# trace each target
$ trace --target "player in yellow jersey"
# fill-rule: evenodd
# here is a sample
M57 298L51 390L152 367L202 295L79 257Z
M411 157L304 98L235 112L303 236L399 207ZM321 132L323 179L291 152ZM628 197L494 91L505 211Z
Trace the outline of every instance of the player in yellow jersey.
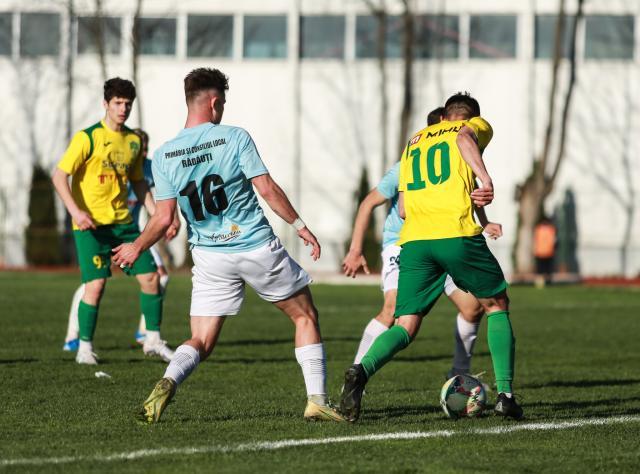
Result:
M80 341L76 361L81 364L97 365L97 357L93 350L92 342L96 326L99 305L106 283L106 279L111 276L111 249L119 244L135 240L139 234L138 224L133 221L127 205L128 183L132 185L140 201L145 203L151 214L154 210L149 188L144 179L140 137L124 125L129 116L136 94L135 87L130 81L118 78L112 78L105 82L103 105L106 111L104 119L92 126L75 134L65 153L57 166L52 179L55 188L72 218L74 237L81 274L85 289L78 311ZM154 260L148 251L130 268L124 268L125 272L135 275L140 285L140 308L146 319L147 335L143 348L145 354L158 356L168 362L174 354L160 338L160 325L162 317L162 295L159 291L159 280ZM70 175L73 179L70 187L68 179Z
M474 206L483 207L493 201L493 183L483 163L479 146L486 138L486 132L468 119L481 113L476 100L466 94L458 93L448 99L445 105L445 119L440 123L419 131L409 142L401 158L399 184L399 213L405 220L398 243L402 248L400 255L401 262L395 315L397 323L377 338L360 363L352 365L346 372L340 407L344 417L355 422L359 416L362 393L368 380L398 352L407 347L419 331L423 318L434 305L441 293L446 274L450 275L457 286L473 294L479 301L487 315L489 347L492 357L498 393L495 411L498 415L520 419L523 412L513 396L512 387L515 345L508 309L507 285L499 264L488 248L480 227L473 218ZM476 176L482 186L476 190Z
M386 173L378 185L370 191L360 205L355 219L350 248L343 261L344 275L355 278L361 267L368 275L367 261L362 253L362 248L366 229L374 209L384 204L390 204L384 225L382 259L382 288L384 296L384 304L379 314L368 323L364 331L353 364L358 364L369 349L376 338L396 323L394 316L397 295L401 248L396 245L404 220L398 215L398 186L400 162L396 162ZM458 310L454 327L454 351L453 364L447 375L447 379L459 374L469 374L471 370L471 359L479 325L484 313L481 305L473 295L458 288L448 275L442 290ZM500 224L489 222L483 208L476 208L476 215L486 234L494 240L502 236L502 228ZM479 145L482 152L492 138L492 130L490 124L480 117L474 117L470 120L475 123L483 140ZM443 119L444 107L439 107L428 114L427 126L438 124Z

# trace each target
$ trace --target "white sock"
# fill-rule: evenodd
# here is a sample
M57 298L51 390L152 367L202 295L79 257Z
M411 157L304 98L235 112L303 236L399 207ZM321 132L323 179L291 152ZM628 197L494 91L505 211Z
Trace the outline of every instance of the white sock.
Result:
M141 315L138 328L138 332L142 334L145 334L146 332L146 324L144 314L141 314Z
M160 332L158 331L146 330L145 344L152 345L157 343L160 342Z
M326 363L323 343L317 343L295 348L295 356L301 368L305 382L308 397L315 396L320 396L326 405ZM314 397L315 402L318 397Z
M190 345L183 344L177 348L165 372L164 377L166 378L170 378L175 381L177 385L181 384L192 372L200 362L200 359L198 351Z
M68 320L68 326L65 341L69 341L78 338L79 334L79 330L78 313L79 305L84 293L85 287L84 283L78 287L78 288L73 295Z
M79 352L93 352L93 350L92 341L86 341L80 340L79 343Z
M367 352L377 337L388 329L388 327L381 323L377 319L373 318L368 324L365 328L358 349L357 353L354 360L354 364L359 364L361 360Z
M164 295L165 292L169 281L170 277L167 273L166 275L161 275L159 279L160 293Z
M472 354L476 339L479 323L470 323L465 320L459 312L458 314L454 332L455 348L453 363L453 368L457 370L466 372L470 371Z

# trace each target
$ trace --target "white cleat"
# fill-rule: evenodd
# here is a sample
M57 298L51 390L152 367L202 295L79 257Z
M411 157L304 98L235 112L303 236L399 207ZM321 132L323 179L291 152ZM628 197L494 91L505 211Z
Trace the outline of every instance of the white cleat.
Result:
M98 365L98 361L97 354L91 351L87 350L78 350L77 354L75 359L78 364L93 365Z
M160 358L166 362L170 362L175 352L169 348L164 340L158 340L154 342L150 341L146 339L143 345L143 351L145 355L150 356L155 356Z

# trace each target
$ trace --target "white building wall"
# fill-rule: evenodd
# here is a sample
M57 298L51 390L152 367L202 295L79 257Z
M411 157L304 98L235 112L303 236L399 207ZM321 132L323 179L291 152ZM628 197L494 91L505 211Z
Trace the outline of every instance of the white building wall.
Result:
M323 245L323 259L312 265L303 247L299 256L303 264L317 270L337 270L350 234L354 207L353 196L363 165L367 167L372 184L382 175L379 128L379 78L376 60L354 59L355 15L367 13L362 1L319 1L171 1L145 2L143 15L178 17L177 54L170 57L141 56L138 88L143 107L143 126L150 133L152 150L181 130L186 115L181 80L190 69L202 66L218 67L231 77L224 122L246 128L252 134L267 165ZM582 273L597 276L620 272L620 252L627 224L632 221L627 274L640 272L640 159L637 154L640 98L640 28L636 27L636 57L634 61L579 61L565 162L546 211L552 211L570 188L576 196L579 255ZM493 124L495 136L484 157L496 187L496 200L487 210L490 218L503 224L505 237L490 244L508 273L511 267L510 253L516 226L515 187L530 171L532 157L541 150L547 117L550 62L533 59L534 13L556 13L557 1L460 0L456 2L416 2L419 12L461 14L461 37L467 35L469 14L509 13L518 15L517 58L498 60L469 59L464 50L460 60L416 61L413 129L422 128L428 112L457 90L469 90L481 102L483 116ZM0 56L0 120L11 125L1 130L0 226L0 261L8 265L24 265L23 233L26 226L31 165L37 161L52 169L66 146L64 131L64 47L60 58L32 60ZM297 14L328 13L347 15L346 56L344 60L298 60L297 55ZM190 13L235 15L234 54L232 58L195 59L186 57L186 15ZM242 58L242 14L289 14L288 60L251 60ZM74 72L73 128L82 129L103 116L101 101L103 79L96 56L76 56ZM389 131L388 146L389 166L398 155L398 121L401 105L402 61L389 59L388 64ZM640 21L640 2L594 0L586 3L585 13L632 14ZM131 49L125 32L121 56L108 56L109 76L131 77ZM0 11L56 10L58 2L0 0ZM123 32L130 31L134 1L105 2L104 12L125 17ZM292 231L270 212L271 222L290 248L297 248ZM78 12L90 14L93 1L76 2ZM135 107L129 125L140 124ZM182 258L183 243L176 243L177 260ZM562 65L562 83L566 83L567 65ZM296 163L300 164L300 182L296 182ZM558 95L559 110L565 94ZM583 39L577 53L582 58ZM390 6L399 14L399 4Z

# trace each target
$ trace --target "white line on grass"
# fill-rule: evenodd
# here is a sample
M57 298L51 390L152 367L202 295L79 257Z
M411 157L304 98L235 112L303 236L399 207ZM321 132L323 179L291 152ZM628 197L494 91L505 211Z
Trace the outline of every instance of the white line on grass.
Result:
M463 430L447 430L385 433L364 435L323 438L295 439L247 443L235 445L148 449L110 454L106 455L53 457L45 458L30 458L0 459L0 467L26 465L39 466L65 464L83 462L103 462L126 461L158 456L248 452L249 451L269 451L302 446L336 444L354 442L397 440L408 440L434 438L442 438L463 435L484 435L503 434L524 431L543 431L562 430L590 426L599 426L640 422L640 416L621 416L617 417L605 418L578 419L560 422L512 424L488 428L479 428Z

